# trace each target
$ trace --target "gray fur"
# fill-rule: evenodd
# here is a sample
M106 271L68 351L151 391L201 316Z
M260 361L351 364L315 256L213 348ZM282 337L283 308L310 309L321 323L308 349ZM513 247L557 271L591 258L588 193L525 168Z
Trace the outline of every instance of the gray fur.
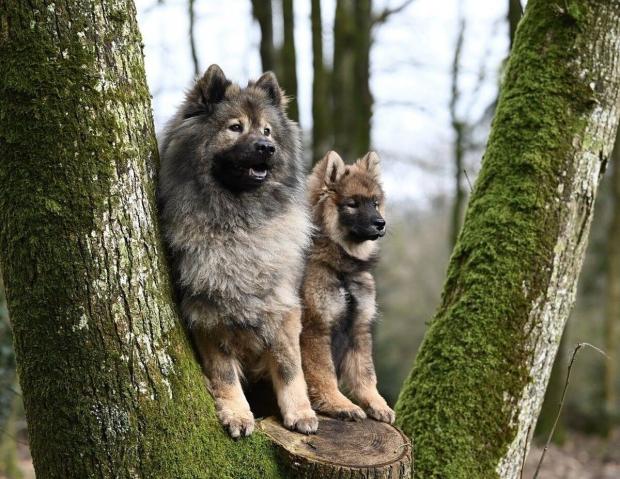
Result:
M304 253L309 241L310 224L306 207L299 127L286 117L285 100L273 74L267 74L245 88L229 83L217 67L211 67L187 94L185 101L167 125L160 143L161 168L158 189L158 199L163 235L173 262L174 278L183 316L190 327L211 331L226 329L253 330L262 344L269 345L286 312L299 306L298 291L303 270ZM256 137L261 117L271 125L271 138L277 149L272 160L268 179L256 189L240 192L231 191L218 182L213 175L215 156L231 146L224 131L229 120L240 116L247 117L250 125L248 134L240 135L238 142L249 141Z

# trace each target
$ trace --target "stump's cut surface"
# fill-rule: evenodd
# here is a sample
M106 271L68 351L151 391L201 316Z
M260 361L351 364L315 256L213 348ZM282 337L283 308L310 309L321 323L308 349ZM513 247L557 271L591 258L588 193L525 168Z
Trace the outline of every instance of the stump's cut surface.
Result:
M343 477L350 479L364 478L387 479L410 479L412 472L411 445L408 439L399 429L387 424L368 419L358 422L348 422L319 416L319 429L316 435L304 435L285 429L277 418L270 417L260 421L259 428L275 443L279 446L286 461L299 478L312 479L338 478Z

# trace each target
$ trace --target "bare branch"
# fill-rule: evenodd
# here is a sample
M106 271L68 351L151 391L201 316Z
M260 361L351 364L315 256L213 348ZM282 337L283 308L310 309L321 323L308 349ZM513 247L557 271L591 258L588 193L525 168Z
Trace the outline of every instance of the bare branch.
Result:
M391 8L387 7L380 13L373 18L371 22L372 27L378 26L388 21L391 16L399 13L408 7L415 0L406 0L402 3L396 7Z

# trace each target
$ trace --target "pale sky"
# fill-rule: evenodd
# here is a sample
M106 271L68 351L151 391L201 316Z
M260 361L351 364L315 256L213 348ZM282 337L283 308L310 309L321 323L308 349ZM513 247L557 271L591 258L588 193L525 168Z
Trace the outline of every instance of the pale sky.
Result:
M463 91L462 114L468 111L475 119L496 96L500 63L507 53L508 39L506 16L507 1L487 0L416 0L403 11L375 30L375 41L371 55L371 87L375 100L372 143L383 159L385 187L389 198L408 201L423 205L436 195L450 191L452 179L450 148L452 137L448 108L450 96L450 72L458 22L459 2L466 18L465 42L462 56L460 85ZM137 0L140 27L144 38L147 76L152 93L156 129L160 129L182 100L184 90L192 83L193 73L188 38L187 0L167 0L160 6L156 0ZM229 78L242 83L261 74L258 46L261 32L252 18L250 0L228 0L224 2L196 0L196 35L200 65L203 70L213 63L219 63ZM307 139L311 130L311 88L312 84L310 10L310 0L295 0L295 33L301 126ZM326 56L331 60L334 0L322 0ZM403 0L375 0L374 11L400 4ZM486 72L482 87L476 90L481 69ZM480 158L470 158L472 172L476 170Z

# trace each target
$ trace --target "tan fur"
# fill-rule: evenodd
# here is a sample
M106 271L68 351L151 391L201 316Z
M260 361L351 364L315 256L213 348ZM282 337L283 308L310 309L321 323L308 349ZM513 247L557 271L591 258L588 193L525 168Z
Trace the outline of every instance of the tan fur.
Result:
M374 279L369 271L377 253L377 241L351 241L347 227L341 220L342 211L346 211L346 199L355 196L374 198L378 201L377 210L384 216L384 196L380 183L379 159L373 151L348 167L335 152L329 152L315 167L308 179L308 193L313 222L319 230L313 240L302 288L303 313L301 342L302 362L312 406L318 411L334 417L350 420L361 420L366 414L375 419L391 423L395 420L394 413L377 391L372 352L371 326L376 313ZM339 390L339 382L350 394L356 405ZM343 348L334 342L343 334L347 337Z

